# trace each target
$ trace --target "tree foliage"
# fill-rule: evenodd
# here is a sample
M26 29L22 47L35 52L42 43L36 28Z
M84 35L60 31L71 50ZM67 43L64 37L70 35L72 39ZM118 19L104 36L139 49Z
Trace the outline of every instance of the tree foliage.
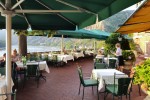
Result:
M115 44L118 43L122 44L121 45L121 48L124 50L130 50L130 48L128 40L123 37L123 36L118 33L114 33L110 35L105 42L106 43L105 48L105 54L110 54L110 51L115 51L116 47L115 49ZM122 41L120 41L119 42L118 37L122 37Z
M14 33L18 35L23 34L27 36L43 36L52 37L55 33L56 35L56 31L54 30L34 30L30 31L24 30L17 30L13 31L16 32Z

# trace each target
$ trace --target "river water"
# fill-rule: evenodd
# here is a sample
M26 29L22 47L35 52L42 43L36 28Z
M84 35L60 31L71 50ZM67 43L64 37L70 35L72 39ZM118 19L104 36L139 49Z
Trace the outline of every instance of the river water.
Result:
M28 53L33 52L43 52L56 51L60 51L60 47L56 47L44 46L27 46L27 51ZM1 58L3 54L6 53L6 49L4 48L0 48L0 56ZM13 45L12 48L12 50L16 49L18 52L18 46L17 45Z

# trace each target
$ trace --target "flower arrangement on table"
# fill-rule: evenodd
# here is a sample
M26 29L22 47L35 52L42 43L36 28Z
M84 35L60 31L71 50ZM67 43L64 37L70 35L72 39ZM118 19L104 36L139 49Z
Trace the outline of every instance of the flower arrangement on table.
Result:
M23 63L24 67L26 64L27 60L26 56L22 56L22 59L21 59Z
M137 84L142 84L141 88L145 90L148 95L150 95L150 59L148 59L146 60L140 64L137 65L134 69L136 73L135 72L134 79L134 83Z

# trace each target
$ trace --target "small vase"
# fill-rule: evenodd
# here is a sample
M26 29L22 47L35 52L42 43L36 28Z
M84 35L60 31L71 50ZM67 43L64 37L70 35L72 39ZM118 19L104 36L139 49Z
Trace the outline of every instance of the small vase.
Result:
M27 65L26 64L25 60L24 62L23 60L23 66Z

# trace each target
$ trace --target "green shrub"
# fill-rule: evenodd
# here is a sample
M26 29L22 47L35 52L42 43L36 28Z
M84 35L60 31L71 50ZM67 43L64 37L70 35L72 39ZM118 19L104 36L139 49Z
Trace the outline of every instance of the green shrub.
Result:
M137 60L136 59L134 54L132 50L123 50L122 53L124 60L129 61L127 60L133 61Z
M134 83L137 84L143 84L147 85L147 91L150 91L150 59L148 59L141 64L136 66L135 69L135 73L136 71L134 78Z

